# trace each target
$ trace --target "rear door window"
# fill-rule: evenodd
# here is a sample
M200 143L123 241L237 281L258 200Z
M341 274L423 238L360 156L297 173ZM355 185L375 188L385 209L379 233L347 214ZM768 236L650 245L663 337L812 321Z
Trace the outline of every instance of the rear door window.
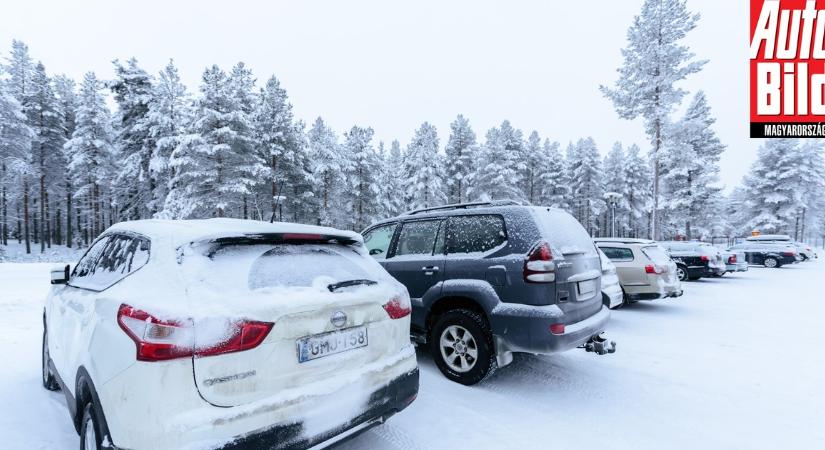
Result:
M419 221L403 223L395 249L394 256L415 255L433 255L441 220L425 220Z
M111 238L107 236L100 239L91 246L77 264L74 269L71 278L70 284L76 286L84 279L91 276L96 263L107 244Z
M496 215L479 215L475 216L466 216L450 217L448 226L447 249L447 254L463 254L484 253L502 246L507 240L503 219Z
M370 255L377 259L383 259L387 256L393 235L394 235L397 224L390 224L377 227L364 234L364 239L365 245L368 250Z
M602 251L611 261L620 262L629 262L634 260L634 258L632 250L628 248L608 247L599 247Z
M144 266L149 261L149 241L143 238L121 235L114 235L108 239L99 254L93 266L83 266L83 273L73 285L93 290L102 291Z

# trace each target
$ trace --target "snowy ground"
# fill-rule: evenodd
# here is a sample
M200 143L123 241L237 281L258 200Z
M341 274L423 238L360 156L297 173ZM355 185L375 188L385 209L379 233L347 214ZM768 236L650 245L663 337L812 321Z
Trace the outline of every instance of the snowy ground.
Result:
M626 448L641 449L686 448L763 449L784 448L804 449L825 448L825 389L825 352L821 351L825 311L820 278L825 275L825 260L775 270L753 268L747 273L688 283L684 298L641 304L614 312L608 333L619 343L618 353L600 358L577 350L553 357L522 356L479 386L465 387L445 381L428 355L418 351L422 371L420 395L413 405L390 421L341 446L346 449L429 448ZM48 288L47 264L6 264L0 264L0 354L5 361L0 367L0 435L5 449L74 449L79 444L60 393L48 393L40 387L41 300Z

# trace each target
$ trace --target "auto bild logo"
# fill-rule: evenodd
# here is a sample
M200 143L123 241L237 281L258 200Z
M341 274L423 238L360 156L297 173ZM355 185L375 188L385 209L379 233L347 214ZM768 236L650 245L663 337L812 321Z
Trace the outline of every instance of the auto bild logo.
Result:
M750 23L750 134L752 138L795 137L825 137L825 0L751 0Z
M342 311L337 311L332 314L330 320L331 324L338 328L343 327L346 323L347 319L347 315Z

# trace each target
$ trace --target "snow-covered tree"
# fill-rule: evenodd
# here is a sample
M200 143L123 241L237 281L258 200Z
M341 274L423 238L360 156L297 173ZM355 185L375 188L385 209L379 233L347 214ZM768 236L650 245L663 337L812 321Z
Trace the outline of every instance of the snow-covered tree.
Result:
M444 184L444 176L441 158L438 152L439 142L436 127L426 122L417 129L411 142L408 146L405 156L404 173L405 187L407 202L411 209L424 208L446 204L446 196Z
M527 140L526 146L524 151L525 157L524 171L522 173L522 189L524 193L524 198L532 204L538 204L541 198L542 186L541 177L545 169L546 157L543 152L541 139L537 131L532 131Z
M315 193L317 216L315 222L320 225L333 226L344 221L346 212L342 206L345 191L347 191L345 175L352 169L350 160L345 157L344 148L340 144L335 131L328 127L321 117L317 117L307 135L311 177Z
M379 211L379 217L385 218L398 215L405 211L408 207L405 201L405 177L404 156L399 142L395 140L391 143L389 151L383 152L379 152L382 160L381 171L381 175L379 179L379 184L382 194Z
M782 233L789 232L791 228L790 220L795 216L802 197L797 180L799 167L803 163L797 139L772 139L765 141L758 151L757 157L744 181L744 186L746 194L745 205L748 209L750 218L748 227L767 233Z
M446 155L446 182L450 203L461 203L467 201L467 193L472 182L471 176L474 171L474 160L477 155L476 136L471 127L468 120L459 114L451 124L451 132L445 149Z
M649 162L641 153L640 148L633 143L626 151L624 162L625 195L628 209L627 229L626 233L628 237L640 238L649 236L649 228L648 219L652 202L651 177L651 171Z
M111 212L107 210L111 205L109 186L114 170L113 158L115 149L112 143L111 115L106 105L102 91L103 85L93 73L89 72L84 77L79 96L75 130L70 140L65 144L68 160L68 167L75 191L74 196L84 217L82 225L84 243L87 244L105 229L107 213L111 222Z
M76 213L73 197L74 191L71 182L71 175L68 169L68 158L65 144L72 136L76 127L77 94L75 81L64 75L58 75L53 78L53 85L59 108L59 115L62 120L62 129L64 136L64 146L61 150L62 158L66 162L67 166L61 178L53 181L62 183L64 187L63 192L65 196L65 235L62 240L70 248L74 243L74 234L75 226L79 227L79 217Z
M675 84L701 69L706 61L696 61L690 49L682 43L687 34L696 27L700 15L688 11L685 0L645 0L640 14L636 16L627 33L627 46L622 50L623 64L618 70L619 78L613 88L601 87L602 92L612 101L619 116L625 119L643 118L646 130L652 145L651 155L653 168L653 191L652 238L660 238L658 219L660 195L660 151L665 144L665 131L670 121L670 115L675 106L679 104L686 93Z
M351 168L347 175L349 193L348 198L351 214L350 219L347 224L351 229L359 231L364 229L375 217L380 196L380 192L377 182L379 171L379 159L371 142L374 134L373 129L354 126L345 135L345 141L346 153L351 162Z
M614 193L620 195L616 199L616 204L613 211L606 210L606 214L615 215L615 217L607 217L608 221L615 220L617 234L622 235L626 233L628 228L627 220L629 211L627 180L625 176L625 153L621 143L616 142L604 160L604 180L603 185L606 193Z
M539 175L539 183L541 187L540 204L562 209L569 210L570 206L569 202L571 192L570 181L565 159L560 150L560 144L557 142L552 142L548 139L545 139L542 146L542 170Z
M3 245L7 245L10 234L9 212L11 200L11 193L15 186L21 186L23 195L27 197L24 204L28 207L29 182L34 172L31 162L30 154L34 133L28 125L26 116L23 112L21 105L14 96L7 92L6 86L0 83L0 214L0 239ZM31 252L29 237L28 220L26 220L25 240L27 253ZM18 224L17 233L21 231ZM25 211L26 219L29 211Z
M495 200L504 199L520 201L524 199L524 194L521 188L525 168L522 132L512 127L509 121L505 120L499 128L491 128L486 135L486 141L480 150L479 164L474 175L475 181L470 192L471 197L476 200Z
M106 84L114 94L114 99L118 106L115 123L116 132L115 143L117 148L119 165L113 188L118 199L119 217L123 219L138 219L150 217L156 212L147 207L152 204L155 180L150 174L149 166L155 144L152 140L147 118L153 93L153 81L148 73L139 66L136 58L130 58L125 66L118 60L114 61L116 79Z
M193 122L186 135L182 136L180 144L171 154L170 164L175 173L171 190L165 204L165 216L178 218L240 216L246 201L260 179L264 179L269 175L265 163L253 150L252 123L250 119L251 106L246 99L245 90L251 89L252 84L243 68L237 66L230 78L219 66L214 65L204 71L200 90L202 95L195 108Z
M568 166L572 187L571 206L575 216L584 227L594 236L600 229L598 221L599 216L604 209L604 204L602 182L603 177L601 159L595 142L591 136L585 139L580 139L575 145L571 143L567 151Z

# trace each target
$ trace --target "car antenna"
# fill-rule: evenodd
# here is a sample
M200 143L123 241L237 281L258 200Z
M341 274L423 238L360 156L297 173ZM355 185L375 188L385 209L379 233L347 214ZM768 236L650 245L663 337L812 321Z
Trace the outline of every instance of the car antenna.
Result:
M280 201L281 196L280 196L283 184L283 178L279 183L277 193L275 200L275 204L273 208L272 214L270 219L270 223L274 223L277 208Z

